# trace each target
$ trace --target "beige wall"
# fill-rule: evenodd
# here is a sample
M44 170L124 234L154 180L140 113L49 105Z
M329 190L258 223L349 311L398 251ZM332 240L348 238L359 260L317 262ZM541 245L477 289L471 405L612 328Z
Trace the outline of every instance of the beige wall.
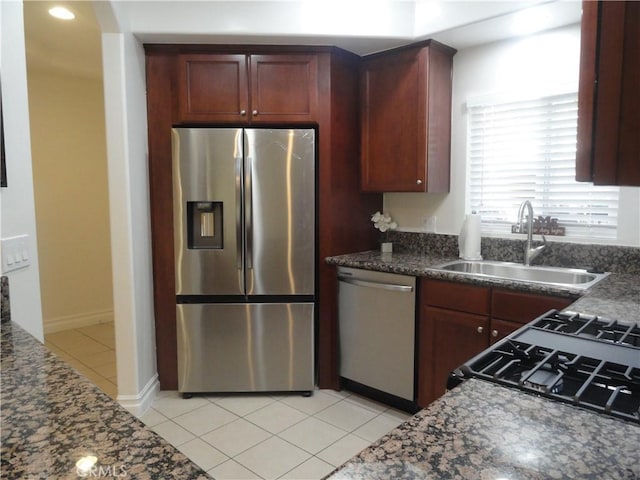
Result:
M48 71L36 71L29 69L28 74L28 85L38 246L40 262L41 294L45 333L72 327L113 320L113 304L105 132L103 90L102 81Z

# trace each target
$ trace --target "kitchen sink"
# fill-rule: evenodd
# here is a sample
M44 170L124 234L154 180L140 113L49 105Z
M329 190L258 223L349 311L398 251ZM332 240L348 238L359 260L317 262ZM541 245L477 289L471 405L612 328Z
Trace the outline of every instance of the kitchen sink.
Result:
M554 267L526 266L522 264L506 262L457 260L439 266L434 269L465 274L520 281L558 285L581 289L587 289L606 277L610 273L593 273L585 270Z

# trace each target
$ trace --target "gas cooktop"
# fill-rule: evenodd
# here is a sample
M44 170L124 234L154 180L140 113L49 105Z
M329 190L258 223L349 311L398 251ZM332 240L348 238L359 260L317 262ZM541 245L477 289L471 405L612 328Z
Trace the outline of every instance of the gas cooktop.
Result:
M640 423L640 324L625 324L600 317L571 312L560 312L552 310L536 319L462 365L450 378L450 387L456 384L456 376L462 379L475 377L538 394L549 398Z

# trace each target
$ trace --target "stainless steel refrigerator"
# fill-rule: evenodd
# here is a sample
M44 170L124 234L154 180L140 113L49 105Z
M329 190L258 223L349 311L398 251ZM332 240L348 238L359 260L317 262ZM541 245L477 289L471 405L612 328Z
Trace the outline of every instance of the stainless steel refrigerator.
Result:
M197 392L312 391L314 387L314 323L316 240L316 199L315 131L310 129L175 128L172 132L174 199L174 219L179 391L186 395Z

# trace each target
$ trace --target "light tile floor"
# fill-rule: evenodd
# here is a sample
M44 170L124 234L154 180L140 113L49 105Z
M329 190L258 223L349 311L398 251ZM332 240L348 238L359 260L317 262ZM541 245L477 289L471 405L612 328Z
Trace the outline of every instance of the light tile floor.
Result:
M313 395L307 398L297 394L265 395L197 395L190 399L183 399L176 391L162 391L141 420L216 479L273 479L294 480L321 479L338 466L407 419L410 415L346 391L315 390ZM45 335L45 345L113 398L117 396L113 324L102 324Z
M147 412L141 417L142 421L176 447L217 480L234 479L283 479L292 480L321 479L341 464L407 419L410 415L346 391L316 390L312 397L306 398L298 394L266 395L203 395L184 400L176 391L162 391Z
M107 394L115 399L117 395L116 361L114 329L113 322L62 331L45 335L45 345L53 352L87 378Z

